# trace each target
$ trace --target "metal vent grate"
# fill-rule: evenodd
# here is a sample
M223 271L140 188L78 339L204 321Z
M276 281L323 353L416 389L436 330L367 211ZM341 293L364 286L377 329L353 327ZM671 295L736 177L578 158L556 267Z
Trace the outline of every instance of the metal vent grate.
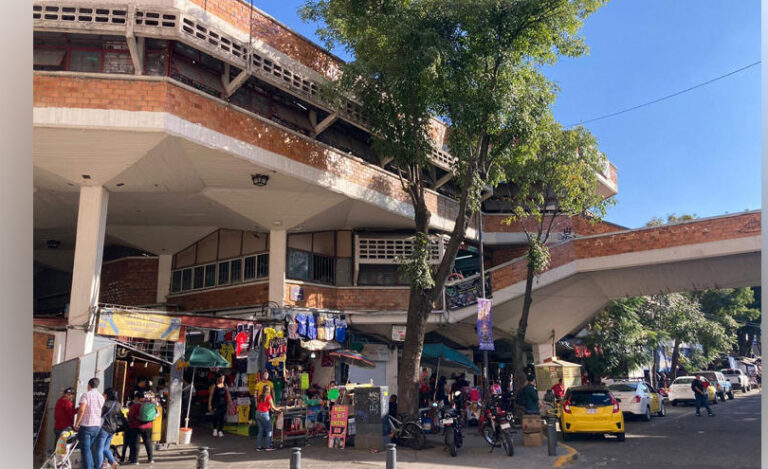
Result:
M178 19L176 14L165 13L142 10L137 10L135 17L135 24L141 26L172 28L176 28Z

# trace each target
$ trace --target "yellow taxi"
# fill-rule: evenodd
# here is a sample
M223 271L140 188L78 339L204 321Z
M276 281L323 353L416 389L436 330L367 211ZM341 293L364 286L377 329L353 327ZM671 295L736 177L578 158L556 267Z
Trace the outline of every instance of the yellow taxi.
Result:
M617 401L606 386L599 385L588 385L569 388L564 397L560 409L560 424L563 441L567 441L574 434L580 433L603 434L611 434L616 436L619 441L625 441L625 427L623 414Z

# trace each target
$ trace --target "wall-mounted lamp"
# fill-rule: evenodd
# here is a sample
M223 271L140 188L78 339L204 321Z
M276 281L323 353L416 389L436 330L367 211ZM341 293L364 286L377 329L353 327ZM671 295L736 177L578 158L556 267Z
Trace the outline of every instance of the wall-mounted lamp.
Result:
M252 174L251 177L252 182L254 186L261 187L266 186L269 179L269 176L265 174Z

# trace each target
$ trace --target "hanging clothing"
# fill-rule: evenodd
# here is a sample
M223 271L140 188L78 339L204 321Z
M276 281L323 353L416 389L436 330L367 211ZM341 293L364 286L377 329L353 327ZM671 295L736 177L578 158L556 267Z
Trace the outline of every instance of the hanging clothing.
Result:
M336 319L335 324L335 341L342 343L346 340L346 333L347 325L345 320L341 319Z

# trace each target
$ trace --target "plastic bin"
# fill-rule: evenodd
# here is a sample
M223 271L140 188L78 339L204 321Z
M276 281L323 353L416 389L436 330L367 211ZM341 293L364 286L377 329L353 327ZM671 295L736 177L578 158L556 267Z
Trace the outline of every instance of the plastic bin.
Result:
M191 443L192 433L192 428L189 428L183 427L179 429L179 444L184 445L188 445Z

